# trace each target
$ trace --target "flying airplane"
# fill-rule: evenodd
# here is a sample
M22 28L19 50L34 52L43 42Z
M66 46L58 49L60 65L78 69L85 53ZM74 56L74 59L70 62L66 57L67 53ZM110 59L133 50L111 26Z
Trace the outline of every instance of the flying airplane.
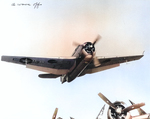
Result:
M96 56L95 45L100 38L99 34L94 41L95 42L86 42L82 44L76 43L73 44L77 46L71 57L67 57L63 58L64 57L52 58L42 58L36 57L16 56L2 56L1 59L3 61L15 63L24 65L28 68L45 72L48 72L45 74L39 74L39 77L42 78L55 78L60 77L61 82L63 83L67 81L67 82L71 82L72 81L77 77L82 76L86 74L89 74L101 71L119 66L121 62L122 63L140 59L143 55L126 56L120 57L98 57Z
M125 107L124 105L125 103L121 101L116 101L113 103L108 100L102 93L97 94L100 96L102 100L108 104L109 106L107 114L108 119L125 119L127 115L128 112L135 109L139 108L145 105L145 103L141 103L130 105L132 106ZM132 119L146 119L144 118L136 118L132 117Z
M53 113L52 119L56 119L57 113L58 112L58 108L55 108L54 115ZM60 117L59 117L57 119L64 119ZM71 117L70 117L70 119L75 119Z
M132 119L150 119L150 113L146 113L143 109L139 108L137 108L139 115L135 116L132 116ZM130 100L129 100L132 105L136 104L134 103Z

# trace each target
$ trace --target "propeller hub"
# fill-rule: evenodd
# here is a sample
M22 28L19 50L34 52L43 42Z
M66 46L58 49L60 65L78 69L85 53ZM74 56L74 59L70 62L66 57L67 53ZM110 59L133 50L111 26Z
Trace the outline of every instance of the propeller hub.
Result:
M89 42L88 42L84 43L83 49L87 52L87 53L92 55L93 53L94 51L95 53L95 48L93 43Z
M122 112L123 109L125 108L123 104L122 106L122 103L118 101L117 101L112 104L114 104L116 108L115 109L110 106L109 109L110 111L107 113L111 113L107 115L111 117L110 119L115 119L113 118L118 119L123 119L125 118L122 118L126 116L126 112Z
M117 107L116 112L119 114L121 114L122 110L122 107Z

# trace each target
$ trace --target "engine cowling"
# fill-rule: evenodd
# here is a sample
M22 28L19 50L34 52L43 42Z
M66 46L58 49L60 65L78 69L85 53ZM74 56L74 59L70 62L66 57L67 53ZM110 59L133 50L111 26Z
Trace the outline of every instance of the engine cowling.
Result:
M86 42L85 44L84 42L83 49L85 50L87 54L93 55L94 51L95 53L95 48L94 44L90 42Z
M125 103L121 101L117 101L113 103L106 98L102 93L97 94L99 95L102 100L106 102L109 106L108 112L107 115L108 119L125 119L126 115L127 117L127 112L131 111L132 110L137 109L145 105L145 103L140 103L134 104L130 106L126 107L124 105Z
M107 114L108 118L109 119L125 119L125 117L127 114L127 112L122 112L122 111L125 107L123 102L117 101L113 103L116 108L117 109L115 109L110 106L109 107Z

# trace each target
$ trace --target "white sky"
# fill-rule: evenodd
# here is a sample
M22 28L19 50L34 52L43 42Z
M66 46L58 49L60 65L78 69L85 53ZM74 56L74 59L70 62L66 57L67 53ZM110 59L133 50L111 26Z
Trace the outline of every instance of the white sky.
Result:
M150 69L149 71L150 63L150 47L150 37L149 33L150 29L150 1L148 0L125 0L121 1L117 0L112 1L110 0L79 0L75 1L71 0L67 1L67 0L60 1L60 0L39 1L31 0L13 0L15 1L8 0L0 3L1 5L0 12L1 16L0 29L1 33L0 38L1 41L0 46L0 55L29 56L38 57L65 56L71 56L75 48L71 43L74 41L81 43L88 41L93 41L97 34L101 34L102 38L96 45L97 56L118 56L142 54L145 50L145 56L140 60L121 65L120 67L97 73L77 78L71 83L65 83L62 85L59 78L55 80L45 80L38 78L38 74L43 73L38 71L27 69L23 66L4 62L0 62L1 75L0 86L0 119L50 119L52 116L55 108L58 107L58 116L67 119L71 116L77 119L94 119L97 115L102 107L105 103L96 95L101 92L113 102L117 100L124 101L127 105L131 105L127 100L130 99L136 103L145 102L146 104L143 108L146 112L150 112L149 108L150 104L149 100L150 98L149 92L150 88ZM39 2L43 5L36 9L32 6L11 6L12 3L18 4L19 3L27 3L32 5L36 2ZM138 114L135 110L132 114ZM105 118L106 116L106 109L105 111Z

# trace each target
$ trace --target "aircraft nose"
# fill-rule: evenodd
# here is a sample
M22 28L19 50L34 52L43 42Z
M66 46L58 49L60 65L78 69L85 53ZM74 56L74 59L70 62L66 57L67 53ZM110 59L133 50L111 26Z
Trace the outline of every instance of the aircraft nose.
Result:
M91 42L87 42L84 47L83 47L88 54L93 54L94 50L95 52L95 47L94 46Z

